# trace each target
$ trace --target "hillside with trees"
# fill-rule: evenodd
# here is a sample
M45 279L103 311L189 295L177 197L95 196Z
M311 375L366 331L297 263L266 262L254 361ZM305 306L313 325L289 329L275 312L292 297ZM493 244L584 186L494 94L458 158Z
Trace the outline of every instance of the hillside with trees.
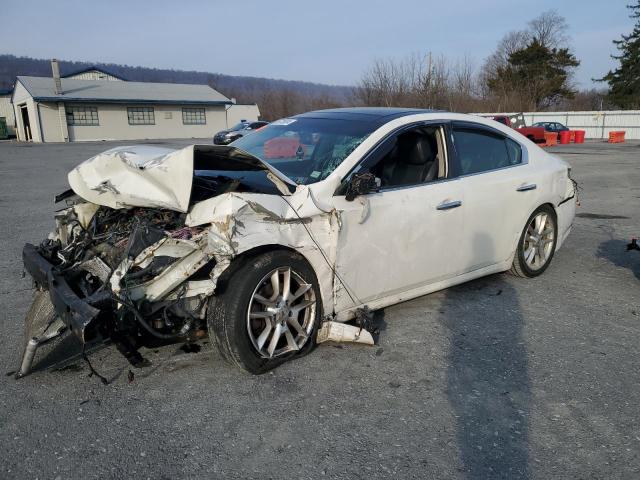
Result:
M352 94L352 87L326 85L309 82L242 76L234 76L215 73L152 68L114 64L59 60L62 76L90 67L96 66L130 81L196 84L208 84L230 98L236 98L238 103L255 103L259 105L265 119L270 120L318 108L329 108L347 103ZM16 75L36 76L51 76L50 60L16 56L7 54L0 54L0 89L13 87Z

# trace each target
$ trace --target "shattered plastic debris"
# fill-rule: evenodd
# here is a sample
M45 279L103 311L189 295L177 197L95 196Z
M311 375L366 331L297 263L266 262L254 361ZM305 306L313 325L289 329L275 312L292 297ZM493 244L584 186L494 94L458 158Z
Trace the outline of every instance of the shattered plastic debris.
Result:
M318 344L330 341L335 342L342 342L359 343L369 345L375 345L372 335L368 331L363 328L338 322L329 321L323 323L317 334L317 342Z

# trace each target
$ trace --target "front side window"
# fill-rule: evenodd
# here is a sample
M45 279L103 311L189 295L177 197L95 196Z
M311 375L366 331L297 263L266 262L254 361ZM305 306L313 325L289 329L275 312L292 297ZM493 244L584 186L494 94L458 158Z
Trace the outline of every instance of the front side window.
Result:
M454 127L453 135L455 147L457 154L459 175L466 175L498 169L522 163L522 150L518 143L500 134L481 129L462 127Z
M441 126L423 125L394 135L386 141L376 153L365 161L362 170L372 172L380 181L381 189L424 184L446 177L446 159L443 130Z
M182 114L183 124L188 125L206 125L206 119L205 108L182 108Z
M311 184L322 180L332 173L352 151L364 141L375 128L368 122L327 118L306 118L289 118L278 120L251 134L234 141L233 145L257 157L276 168L298 184Z
M67 124L74 126L98 126L99 123L97 107L73 106L66 106L66 112Z
M131 125L155 125L154 107L127 107L128 123Z

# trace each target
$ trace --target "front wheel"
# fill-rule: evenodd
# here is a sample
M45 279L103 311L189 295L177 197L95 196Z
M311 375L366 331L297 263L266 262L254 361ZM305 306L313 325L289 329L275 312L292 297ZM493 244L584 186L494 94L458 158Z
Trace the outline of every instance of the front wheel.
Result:
M525 277L534 277L543 273L548 267L553 257L555 251L557 238L557 225L555 212L549 205L543 205L536 210L529 218L520 237L517 249L510 272L516 276Z
M315 273L303 257L296 253L285 251L274 251L252 258L240 260L241 264L232 270L225 282L222 292L211 297L208 312L208 322L209 336L218 347L224 359L253 374L263 373L294 357L307 353L313 346L316 332L322 316L319 286Z

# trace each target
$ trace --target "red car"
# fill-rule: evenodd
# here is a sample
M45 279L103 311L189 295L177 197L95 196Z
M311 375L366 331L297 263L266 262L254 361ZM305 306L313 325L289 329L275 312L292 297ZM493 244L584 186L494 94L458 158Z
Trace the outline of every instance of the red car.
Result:
M539 144L546 143L545 132L545 128L536 126L530 127L526 127L523 120L522 123L523 126L519 127L514 127L512 123L512 117L504 115L499 116L494 116L492 119L507 126L513 128L520 133L535 143Z

